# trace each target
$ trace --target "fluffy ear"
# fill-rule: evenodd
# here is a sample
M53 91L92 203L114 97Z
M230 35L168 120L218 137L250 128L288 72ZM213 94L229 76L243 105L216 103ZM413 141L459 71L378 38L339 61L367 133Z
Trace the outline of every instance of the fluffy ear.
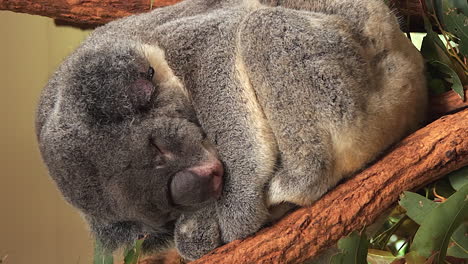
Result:
M210 251L222 245L220 231L216 212L215 208L210 206L202 209L191 214L182 215L178 220L175 227L175 244L182 257L189 260L194 260L201 257Z

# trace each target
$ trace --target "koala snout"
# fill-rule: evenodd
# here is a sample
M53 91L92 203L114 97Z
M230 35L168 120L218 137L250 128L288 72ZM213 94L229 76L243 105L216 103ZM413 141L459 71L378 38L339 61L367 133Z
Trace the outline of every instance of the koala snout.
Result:
M212 198L216 199L220 197L222 190L222 184L223 166L219 160L211 161L198 166L186 169L175 174L170 184L170 194L172 201L175 205L186 206L195 205L206 201Z

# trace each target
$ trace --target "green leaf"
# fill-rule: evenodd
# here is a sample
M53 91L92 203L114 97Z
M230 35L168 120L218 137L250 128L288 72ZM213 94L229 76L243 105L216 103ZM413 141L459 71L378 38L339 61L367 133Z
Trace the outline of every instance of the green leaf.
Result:
M402 207L406 209L406 214L414 221L418 224L421 225L423 221L424 221L434 208L438 207L434 202L418 194L411 192L406 191L401 195L399 203Z
M427 33L423 40L421 48L421 53L425 59L429 61L433 60L440 61L446 64L450 64L452 63L449 55L444 44L437 33L434 32L430 23L428 19L424 17L425 28Z
M434 263L443 264L445 258L451 235L455 230L468 216L468 185L466 185L447 199L444 203L437 205L422 222L422 223L415 236L411 246L411 250L416 252L420 255L427 258L435 254Z
M458 62L453 61L452 57L449 55L444 43L442 41L437 33L432 30L432 25L427 17L423 16L424 24L425 29L427 33L423 39L421 49L421 53L427 61L439 61L447 65L456 72L462 83L468 82L468 79L465 75L464 69L462 67ZM434 76L430 76L434 79L438 79Z
M461 189L464 185L468 184L468 166L467 166L460 169L449 174L448 175L449 180L452 186L455 190L457 190Z
M405 259L407 264L425 264L426 260L426 258L421 256L416 252L412 251L414 252L409 252L409 253L405 255Z
M446 89L444 81L440 79L430 79L428 80L428 84L430 91L433 93L431 94L438 95L447 92L448 90Z
M463 100L464 96L464 91L462 83L456 72L451 68L447 65L439 61L430 61L429 64L430 66L435 68L436 69L440 72L446 74L450 76L449 80L452 84L452 90L454 90Z
M468 259L468 223L464 222L466 223L463 223L456 229L451 238L451 242L450 243L447 251L447 255L459 258Z
M461 10L465 15L468 15L468 2L465 0L445 0L450 3L450 5Z
M94 259L93 264L113 264L113 258L112 254L108 254L105 249L104 249L102 244L97 238L95 241L94 255Z
M144 238L138 240L136 240L134 246L131 248L127 249L124 253L125 257L124 258L124 264L137 264L139 259L141 255L141 251L142 245L144 241Z
M398 259L390 252L381 250L373 249L369 249L368 251L367 258L367 262L370 264L391 264L394 260Z
M441 22L443 23L443 27L448 31L460 39L459 44L459 48L461 53L466 56L468 55L468 19L466 15L461 12L463 10L456 7L455 1L450 1L446 0L442 2L442 15ZM465 0L465 4L464 6L460 3L457 4L462 7L464 9L468 9L467 5Z
M456 191L452 186L448 178L449 177L445 177L439 180L434 183L434 187L437 194L443 197L445 197L447 198L454 194Z
M331 264L359 264L366 263L367 253L369 243L364 233L360 235L355 232L353 232L346 237L339 240L338 243L338 248L342 251L331 258Z

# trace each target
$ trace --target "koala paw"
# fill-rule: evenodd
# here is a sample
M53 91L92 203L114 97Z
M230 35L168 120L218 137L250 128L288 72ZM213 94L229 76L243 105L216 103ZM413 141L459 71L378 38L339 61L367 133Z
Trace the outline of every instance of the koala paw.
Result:
M182 215L178 220L175 227L175 241L176 247L183 258L190 260L198 259L210 251L222 245L216 212L213 208L205 208L192 214L186 215Z
M261 229L270 219L270 215L262 198L252 199L242 199L242 197L236 197L227 195L227 197L223 197L222 201L217 204L217 212L219 219L219 224L221 232L221 239L223 243L228 243L234 240L246 238Z
M302 206L308 206L318 199L328 190L327 186L327 182L321 182L316 180L304 181L303 180L305 177L302 179L295 179L294 181L288 180L278 177L277 177L272 180L268 192L268 196L267 204L271 206L272 205L277 205L286 202L291 203ZM301 184L297 184L298 181Z

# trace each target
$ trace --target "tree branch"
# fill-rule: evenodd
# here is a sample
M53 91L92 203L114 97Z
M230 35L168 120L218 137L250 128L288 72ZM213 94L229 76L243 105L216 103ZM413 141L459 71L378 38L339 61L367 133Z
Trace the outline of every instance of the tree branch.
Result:
M0 10L8 10L16 12L25 13L50 17L62 21L66 21L75 24L84 24L101 25L116 19L131 15L150 11L151 7L156 8L171 5L181 1L182 0L154 0L151 6L151 0L126 0L122 1L118 0L0 0Z
M8 10L16 12L25 13L50 17L60 21L65 21L75 25L91 25L95 26L104 24L113 20L130 15L147 12L155 8L171 5L181 1L182 0L154 0L152 5L150 0L127 0L123 1L115 0L0 0L0 10ZM419 0L389 0L389 4L401 19L404 28L409 23L409 29L412 31L421 31L424 27L420 16L422 8Z

